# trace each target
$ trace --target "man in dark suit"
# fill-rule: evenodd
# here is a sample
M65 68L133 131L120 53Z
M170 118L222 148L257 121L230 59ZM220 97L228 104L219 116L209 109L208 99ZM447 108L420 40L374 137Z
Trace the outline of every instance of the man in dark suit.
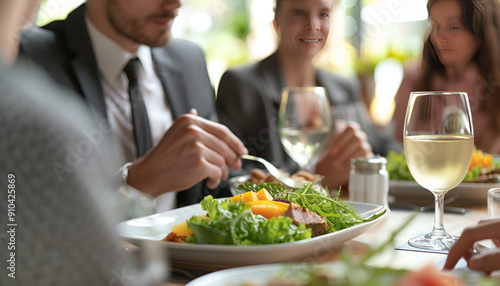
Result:
M313 65L313 59L324 47L328 37L330 24L330 14L337 0L285 1L277 0L273 24L279 39L278 49L274 53L262 61L249 65L228 70L221 78L218 89L217 106L220 122L226 125L244 142L250 153L267 159L279 167L292 173L297 171L298 166L286 153L281 146L278 129L278 116L281 89L286 86L322 86L326 88L330 101L334 124L333 135L331 140L317 160L314 171L325 176L322 182L332 190L348 183L351 158L373 156L372 150L383 155L392 147L391 136L380 136L371 122L366 108L359 99L359 87L354 80L345 78L317 68Z
M171 39L171 25L181 5L179 0L152 1L90 0L70 13L66 20L53 22L42 28L33 28L24 33L21 45L21 53L43 67L58 83L80 93L98 117L105 118L105 122L119 137L129 163L124 165L123 174L126 183L134 188L159 199L158 211L176 207L174 196L176 191L191 189L177 194L177 206L198 202L207 194L212 193L228 175L228 165L236 170L241 167L240 155L247 153L244 145L226 127L214 122L217 118L215 111L215 95L208 76L203 52L195 45L186 41ZM132 101L132 92L140 91L139 101ZM141 80L132 88L133 78ZM219 187L220 192L225 192L226 188ZM132 62L136 62L135 67L129 68ZM134 70L132 76L126 69ZM140 125L135 121L140 118Z

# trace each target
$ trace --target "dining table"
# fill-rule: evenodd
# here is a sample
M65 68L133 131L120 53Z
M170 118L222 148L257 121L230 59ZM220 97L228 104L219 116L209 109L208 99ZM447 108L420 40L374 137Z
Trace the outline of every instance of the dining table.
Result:
M369 266L386 267L415 271L431 265L437 269L441 269L446 259L446 253L439 253L417 250L409 250L406 244L409 238L425 232L429 232L432 228L435 214L432 210L424 211L401 207L401 205L395 205L386 218L369 230L356 237L337 246L328 249L315 252L295 260L282 262L298 262L317 263L334 262L340 260L343 252L348 251L354 257L360 257L373 247L388 241L395 230L401 227L404 222L409 220L408 224L397 233L391 245L379 253L368 262ZM445 212L444 217L445 228L450 234L459 236L464 228L475 225L482 219L488 218L488 212L486 202L484 204L462 205L455 205L466 212ZM170 274L162 286L177 286L186 285L189 281L198 277L221 269L204 267L196 269L188 268L183 265L169 264ZM346 195L343 199L349 199Z

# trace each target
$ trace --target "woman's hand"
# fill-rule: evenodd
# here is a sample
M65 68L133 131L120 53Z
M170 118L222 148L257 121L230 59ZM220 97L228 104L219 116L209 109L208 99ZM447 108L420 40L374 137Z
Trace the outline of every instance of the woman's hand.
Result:
M459 239L450 250L443 270L450 270L454 268L456 264L462 257L467 261L468 267L472 270L490 273L495 270L500 270L500 249L491 250L491 251L480 253L474 253L474 244L479 241L487 239L492 239L496 246L500 246L500 218L481 220L478 225L464 229Z

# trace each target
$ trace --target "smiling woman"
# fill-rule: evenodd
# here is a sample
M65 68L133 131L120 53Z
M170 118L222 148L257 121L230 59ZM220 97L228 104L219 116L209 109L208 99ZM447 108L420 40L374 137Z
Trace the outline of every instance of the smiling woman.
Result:
M373 125L365 106L359 97L359 86L355 79L342 76L316 66L314 59L325 47L331 28L331 21L335 14L333 10L339 2L335 0L317 0L309 1L291 0L283 1L277 0L273 24L278 39L278 46L274 53L262 60L246 66L232 68L226 71L220 80L217 96L217 107L220 121L227 126L245 143L251 154L266 159L285 171L292 173L297 172L298 166L284 150L280 143L280 135L278 131L278 111L281 91L285 87L302 87L321 86L326 89L334 127L324 147L318 154L317 161L311 164L317 173L325 176L323 184L334 190L341 185L347 185L351 158L371 156L375 152L384 155L388 149L399 147L392 145L391 138L380 133ZM249 164L248 168L254 167Z

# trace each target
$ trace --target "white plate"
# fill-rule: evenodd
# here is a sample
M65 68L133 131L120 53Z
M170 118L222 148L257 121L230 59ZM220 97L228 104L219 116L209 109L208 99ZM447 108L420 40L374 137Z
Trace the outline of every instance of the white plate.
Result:
M242 285L246 282L250 282L265 286L267 282L285 268L302 269L310 266L306 264L268 264L266 265L262 265L242 267L224 270L211 273L200 277L186 284L186 286L227 286ZM326 264L317 265L317 267L332 267L336 263L324 263Z
M238 190L239 185L247 181L250 177L250 175L241 175L243 176L238 176L230 178L228 181L230 188L231 192L233 196L243 193L242 191Z
M387 217L390 211L389 209L380 217L373 221L357 225L346 229L305 240L288 243L265 245L255 245L245 246L223 245L193 244L161 241L171 230L171 225L184 221L194 215L201 215L207 213L201 209L200 204L189 206L149 216L130 220L118 224L118 231L121 236L132 243L147 240L156 241L167 249L168 257L171 262L196 267L222 268L269 263L287 262L302 257L319 253L324 250L337 246L367 231ZM366 203L350 202L361 216L365 218L384 208L380 206Z
M491 188L500 187L500 183L461 183L455 188L449 191L446 195L445 200L449 198L453 197L452 201L455 203L475 205L484 205L487 201L487 191ZM423 204L432 203L434 199L433 194L413 181L390 181L389 195L396 197L396 199L401 199L405 200L407 199L416 200L423 203Z
M224 286L247 285L246 283L253 285L266 285L270 280L278 275L283 271L289 273L294 270L303 270L313 267L319 271L325 273L329 276L334 277L343 277L349 269L344 264L336 262L330 262L328 263L316 264L312 265L304 263L284 264L270 264L235 268L218 271L202 276L186 284L186 286ZM467 286L477 285L482 276L479 272L473 272L468 269L464 260L462 259L452 272L441 272L440 275L451 276L461 278ZM382 280L372 283L375 285L381 285ZM386 282L387 286L391 284ZM387 274L391 275L392 271ZM460 268L457 266L462 265ZM434 266L438 269L437 265Z

